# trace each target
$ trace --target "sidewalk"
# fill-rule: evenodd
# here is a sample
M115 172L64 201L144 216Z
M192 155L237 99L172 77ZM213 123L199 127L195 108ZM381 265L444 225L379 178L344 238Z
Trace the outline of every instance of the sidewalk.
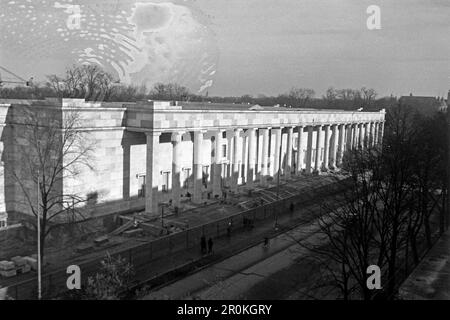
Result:
M400 299L411 300L450 300L450 231L447 231L438 241L401 286L399 290L399 295Z
M307 223L293 228L271 238L268 247L264 247L261 243L245 249L225 259L206 266L192 274L171 283L165 285L145 295L142 299L147 300L180 299L191 299L195 298L206 299L233 299L239 296L239 292L244 291L262 279L260 277L267 277L273 273L285 267L290 265L292 257L303 254L305 250L298 245L293 239L299 241L307 238L311 239L318 230L318 226L313 223Z

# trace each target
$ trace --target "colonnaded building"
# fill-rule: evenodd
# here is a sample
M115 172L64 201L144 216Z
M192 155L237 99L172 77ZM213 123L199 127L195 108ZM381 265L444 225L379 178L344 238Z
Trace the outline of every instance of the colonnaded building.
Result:
M93 103L78 99L51 99L41 100L0 100L1 144L0 218L4 227L8 219L16 221L31 215L30 207L26 202L21 188L27 187L32 198L37 196L36 181L31 177L22 177L20 182L11 173L22 166L30 165L21 160L20 152L25 152L30 145L30 140L25 133L32 134L24 113L33 114L41 120L55 113L61 120L74 113L79 115L78 129L86 134L86 140L95 141L90 163L92 168L85 167L78 172L75 178L64 179L58 189L62 194L71 193L88 199L82 208L87 216L91 217L142 210L151 215L159 215L159 205L165 203L175 208L182 206L182 200L187 198L194 203L199 203L222 196L224 192L236 192L238 185L245 185L250 188L256 184L265 186L270 178L280 174L287 178L293 175L307 174L339 168L345 151L358 146L365 148L381 143L386 111L372 112L265 107L246 105L153 101L133 103ZM49 126L62 126L60 121L40 121Z

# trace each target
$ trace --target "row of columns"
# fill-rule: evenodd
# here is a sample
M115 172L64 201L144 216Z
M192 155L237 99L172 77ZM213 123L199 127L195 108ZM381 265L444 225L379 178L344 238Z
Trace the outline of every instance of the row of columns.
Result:
M305 174L338 168L341 164L344 151L356 148L365 148L372 147L380 143L383 135L384 127L384 122L369 122L354 124L306 125L307 142L306 155L303 154L302 145L305 129L303 125L296 126L298 134L295 172L298 176L302 171L302 163L305 156ZM277 175L281 170L282 127L248 128L244 136L240 136L244 129L238 128L234 129L233 134L227 137L227 147L228 169L230 173L231 183L231 189L236 192L239 181L240 160L243 159L243 179L248 187L252 187L257 177L257 172L260 172L260 184L266 185L269 172L269 130L273 134L275 139L274 148L273 175ZM158 213L158 186L160 173L158 169L158 149L160 132L146 132L147 138L146 189L146 211L150 213ZM172 132L171 140L173 148L172 157L172 204L176 207L180 206L181 184L181 139L183 132ZM202 143L206 130L198 130L194 132L193 155L193 171L194 189L192 198L193 202L198 203L202 202L202 181L203 167L201 159ZM212 181L212 192L214 196L222 194L222 165L221 157L224 129L219 129L214 132L215 146L214 167ZM286 160L284 170L285 178L290 178L294 167L293 150L294 126L287 126ZM313 143L313 131L317 130L314 167L312 167ZM324 134L323 145L324 152L323 161L319 161L322 147L321 134ZM260 132L257 140L256 130ZM245 145L244 154L242 151Z

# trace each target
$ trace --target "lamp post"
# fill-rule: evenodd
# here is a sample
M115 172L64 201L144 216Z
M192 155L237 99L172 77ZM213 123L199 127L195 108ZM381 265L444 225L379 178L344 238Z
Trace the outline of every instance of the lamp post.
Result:
M38 169L37 190L37 255L38 287L38 298L40 301L42 297L41 282L41 240L40 219L40 170Z
M280 175L282 164L281 165L282 153L282 143L283 137L282 128L280 129L281 133L280 145L279 152L279 162L277 176L277 200L279 200L280 196L279 197L280 189ZM275 230L279 229L278 228L278 209L277 209L275 217Z

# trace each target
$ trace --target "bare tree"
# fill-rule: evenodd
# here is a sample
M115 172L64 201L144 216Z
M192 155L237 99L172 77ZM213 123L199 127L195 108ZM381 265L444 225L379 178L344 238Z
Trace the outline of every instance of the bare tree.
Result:
M73 98L83 98L90 101L104 101L109 99L115 89L115 84L114 77L110 74L104 71L98 65L85 65L77 66L75 65L66 70L66 75L62 77L55 75L51 75L47 76L47 86L54 90L58 97Z
M324 99L326 101L327 107L332 107L334 106L337 99L337 94L336 90L332 87L329 87L326 91L325 95L321 98Z
M367 107L371 107L374 102L376 98L377 94L375 90L371 88L362 87L360 90L361 94L362 103L362 107L367 108Z
M360 98L360 94L359 90L356 90L349 88L345 89L343 89L337 90L337 97L342 100L347 101L352 101L359 100Z
M414 117L410 109L397 104L388 110L385 135L382 148L358 149L346 152L344 156L344 168L352 179L352 183L348 188L348 194L344 200L337 198L331 204L325 204L326 213L319 221L319 233L326 239L327 245L311 246L312 255L322 261L324 271L324 279L337 287L345 299L356 293L365 299L373 299L374 295L366 286L366 270L369 265L376 264L381 268L386 284L383 289L384 297L392 298L402 279L400 271L407 273L411 264L410 255L412 251L413 263L418 263L421 250L418 245L423 236L431 243L431 235L437 230L431 227L430 218L434 214L440 214L440 223L445 213L445 184L445 165L447 149L445 142L445 120L442 115L439 119Z
M313 89L303 88L291 88L291 89L288 94L288 97L290 101L292 106L303 108L307 106L308 102L309 102L313 99L315 95L315 91Z
M87 200L64 185L65 181L76 178L84 169L93 169L91 162L91 157L94 144L84 131L80 130L80 113L73 111L66 111L50 108L42 110L34 108L25 108L22 115L21 130L16 130L15 145L16 143L15 160L21 165L13 165L12 174L23 196L22 202L24 210L29 210L36 217L27 221L36 228L36 219L39 210L41 229L41 254L43 259L46 238L54 228L73 220L75 214L78 218L83 218L78 208ZM37 198L38 182L39 184L39 202L37 205Z
M187 101L191 94L188 89L185 87L175 83L171 83L165 84L161 83L157 83L153 88L150 93L150 98L157 100L164 100L183 101Z
M373 291L369 290L366 284L368 266L376 264L381 268L386 264L384 245L379 242L386 237L380 233L384 229L378 229L376 220L380 215L379 199L375 190L380 187L379 176L373 173L379 164L380 156L378 150L368 150L356 149L346 154L345 160L345 167L349 174L351 180L346 180L346 191L343 196L337 197L328 203L323 204L326 213L319 218L319 233L325 240L325 244L318 245L308 244L312 255L322 261L321 265L324 273L324 279L339 290L343 299L358 298L369 299L373 298Z

